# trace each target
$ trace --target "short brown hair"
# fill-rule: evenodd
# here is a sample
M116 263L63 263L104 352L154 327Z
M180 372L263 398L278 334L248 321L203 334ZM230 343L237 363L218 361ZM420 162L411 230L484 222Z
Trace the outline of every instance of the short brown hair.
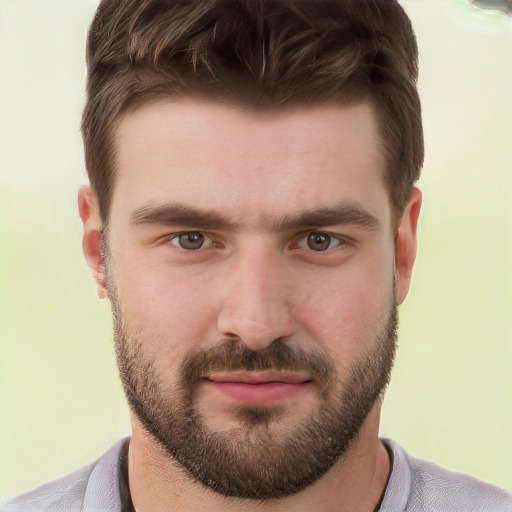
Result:
M416 87L417 73L417 45L410 21L397 0L102 0L90 28L87 45L88 82L86 103L82 120L86 167L91 184L98 198L103 221L107 223L115 177L115 136L117 125L126 111L156 97L203 97L251 109L274 109L303 104L314 105L331 101L350 102L369 99L375 107L386 165L384 178L396 216L401 215L414 182L418 179L423 161L423 139L420 104Z

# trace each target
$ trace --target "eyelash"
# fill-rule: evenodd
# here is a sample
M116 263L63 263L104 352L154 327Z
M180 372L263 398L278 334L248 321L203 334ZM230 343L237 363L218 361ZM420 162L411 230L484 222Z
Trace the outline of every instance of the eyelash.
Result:
M167 235L164 239L169 241L171 245L172 245L180 249L189 252L193 252L205 248L209 248L213 243L211 239L206 233L199 231L187 231L171 235ZM201 235L204 239L208 240L208 246L204 247L204 242L196 249L188 249L179 245L179 238L187 235L189 236L194 235Z
M301 249L315 253L326 253L330 252L338 247L351 245L352 241L345 237L322 231L309 231L299 235L296 242L292 245L292 249ZM209 235L201 231L186 231L162 237L163 242L166 242L179 249L188 253L196 252L202 249L207 249L212 247L215 243ZM196 249L183 247L179 242L180 238L187 235L201 235L207 243L206 247L204 242L198 247ZM321 237L325 237L329 239L328 245L325 249L315 250L310 247L301 247L300 244L303 243L308 244L308 237L312 236ZM333 242L336 244L332 247Z
M314 231L315 232L309 232L300 237L296 246L302 249L320 253L329 251L338 247L342 245L346 244L346 240L341 237L327 232L319 231L318 232ZM328 243L326 249L316 250L316 251L309 246L310 238L328 238ZM306 246L304 247L300 247L301 242L305 242ZM335 243L334 247L331 246L333 242Z

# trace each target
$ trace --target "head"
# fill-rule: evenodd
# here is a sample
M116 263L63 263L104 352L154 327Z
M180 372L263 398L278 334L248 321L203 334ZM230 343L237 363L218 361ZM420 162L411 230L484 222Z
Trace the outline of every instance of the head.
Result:
M296 106L319 105L330 102L349 104L364 100L373 105L379 129L379 142L385 161L383 176L396 219L400 218L414 183L418 179L423 159L423 140L420 105L416 87L417 73L417 45L409 19L396 0L316 0L308 1L282 0L192 0L183 2L156 0L109 0L101 2L90 29L87 46L88 84L82 127L87 173L98 199L103 222L107 224L116 176L116 130L125 113L157 98L202 98L257 111L285 109Z
M85 229L84 250L99 283L112 301L117 359L135 428L145 432L167 455L201 483L224 495L255 499L279 498L305 489L344 459L372 416L374 422L391 370L395 349L398 305L406 296L415 253L416 224L421 200L414 186L423 157L419 103L416 91L416 47L409 21L398 4L391 1L195 1L102 1L90 30L88 46L88 97L83 119L86 162L92 189L81 193L80 207Z

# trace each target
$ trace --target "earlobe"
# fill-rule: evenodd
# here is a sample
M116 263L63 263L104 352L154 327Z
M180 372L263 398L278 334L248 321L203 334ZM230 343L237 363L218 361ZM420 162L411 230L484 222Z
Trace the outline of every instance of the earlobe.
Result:
M398 226L395 237L395 263L396 285L396 301L399 306L405 299L409 290L412 271L416 256L417 242L417 231L418 219L422 202L422 195L419 189L413 188L410 195L401 220Z
M82 221L83 229L82 247L85 258L92 272L93 277L97 285L98 296L103 299L106 295L104 268L102 254L102 244L101 235L102 225L98 201L96 195L89 186L83 186L79 189L78 196L78 204L80 217Z

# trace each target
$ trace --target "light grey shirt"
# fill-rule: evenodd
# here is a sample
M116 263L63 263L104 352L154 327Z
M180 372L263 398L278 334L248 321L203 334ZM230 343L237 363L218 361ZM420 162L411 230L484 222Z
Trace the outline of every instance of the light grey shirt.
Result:
M512 494L467 475L448 471L431 463L410 457L405 452L397 443L391 440L383 439L392 457L392 471L379 512L512 512ZM48 483L29 492L0 503L0 512L57 512L61 511L84 512L128 512L122 509L120 488L122 487L121 454L129 439L122 439L110 448L100 459L66 476Z

